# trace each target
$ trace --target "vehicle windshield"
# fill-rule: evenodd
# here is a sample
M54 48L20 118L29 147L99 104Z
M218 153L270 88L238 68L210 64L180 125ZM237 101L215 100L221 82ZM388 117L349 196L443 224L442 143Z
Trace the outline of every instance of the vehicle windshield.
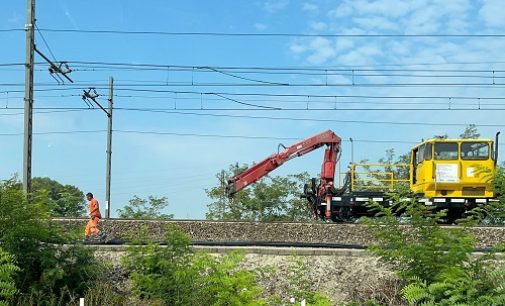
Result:
M435 159L438 160L457 160L458 158L458 144L454 142L445 142L441 143L435 143Z
M461 159L466 160L485 160L489 158L489 147L488 143L484 142L465 142L461 144Z

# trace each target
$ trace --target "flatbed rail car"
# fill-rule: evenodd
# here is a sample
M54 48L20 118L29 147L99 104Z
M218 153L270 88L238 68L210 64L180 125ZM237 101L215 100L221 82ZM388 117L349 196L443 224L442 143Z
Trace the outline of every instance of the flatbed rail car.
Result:
M427 140L415 146L410 153L410 164L352 164L346 175L345 183L339 194L332 196L331 208L333 219L345 219L369 214L365 206L370 200L386 206L390 204L386 194L400 184L405 184L419 201L439 209L448 209L448 219L454 219L459 217L467 210L496 200L491 180L495 170L498 156L498 132L495 141L488 139L433 139Z
M366 205L369 201L374 201L385 206L390 205L387 193L392 191L401 186L405 188L409 188L409 164L397 163L351 163L347 172L339 174L341 182L343 179L343 185L336 188L337 192L332 197L331 205L332 217L333 221L346 220L352 217L357 217L369 215Z

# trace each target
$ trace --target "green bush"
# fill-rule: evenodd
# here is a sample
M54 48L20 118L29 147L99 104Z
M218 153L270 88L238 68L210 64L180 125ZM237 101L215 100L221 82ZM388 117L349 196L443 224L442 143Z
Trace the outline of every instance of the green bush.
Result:
M289 286L287 292L289 296L295 299L295 301L300 301L304 299L306 301L306 305L319 306L330 306L331 302L328 297L319 292L312 289L312 283L309 278L310 272L306 261L299 257L295 256L291 259L291 263L288 268L288 280Z
M197 272L192 265L193 254L190 247L190 241L188 237L180 231L173 229L168 229L164 241L167 245L160 245L149 239L144 228L128 248L126 256L123 259L123 264L130 273L130 279L133 285L133 294L142 299L150 300L157 299L163 301L168 305L188 305L192 302L194 282Z
M17 292L16 284L15 284L13 276L20 270L15 264L13 256L6 252L0 247L0 306L7 306L9 301L11 301L14 296Z
M15 179L0 182L0 215L3 219L0 223L0 247L14 256L20 270L14 277L18 292L19 304L28 305L35 303L39 305L53 305L57 301L65 302L62 296L77 295L82 295L86 290L90 281L99 271L100 266L95 260L91 251L77 245L61 246L75 239L51 222L48 202L50 197L41 193L28 200L20 188L20 184Z
M130 276L133 286L133 294L142 300L159 305L265 305L264 301L258 298L262 291L256 282L254 273L238 267L244 257L236 253L232 253L221 258L217 258L206 254L194 253L190 246L191 241L186 234L171 226L167 231L163 245L150 241L145 230L141 230L123 259L123 265L130 272Z
M117 290L107 282L103 281L99 281L94 284L93 287L89 288L84 296L85 305L92 306L118 306L127 305L128 303L127 297L115 291ZM75 306L79 305L76 298L76 302L71 305Z
M259 298L263 290L258 286L254 273L239 267L245 255L239 252L233 252L219 259L207 254L199 254L195 257L194 264L200 272L195 282L198 288L196 301L209 305L259 305L266 305L265 301Z
M478 207L472 210L469 214L468 222L490 225L505 225L505 169L498 167L497 168L493 175L489 169L479 169L476 175L480 175L484 178L493 183L494 193L497 201L493 201L483 206Z
M377 218L364 220L372 234L377 239L377 243L369 247L370 251L391 267L405 284L400 293L408 305L505 305L505 268L497 264L493 251L476 259L471 256L475 246L473 235L465 227L453 228L442 228L439 224L445 216L444 212L434 212L416 200L404 201L409 196L405 194L392 194L393 207L383 207L376 203L371 203L370 207L377 212ZM402 218L410 220L408 225L402 225ZM371 305L381 305L376 301L370 301ZM400 219L398 216L398 211L403 211Z
M310 277L312 273L309 268L309 263L306 258L295 255L293 255L288 262L286 274L279 274L278 268L271 265L260 267L255 270L262 278L266 279L270 282L278 282L282 285L272 291L274 291L267 297L268 305L279 306L288 305L292 304L291 299L294 299L295 305L299 305L303 299L307 306L327 306L332 305L331 300L321 292L313 289L314 283L314 279Z

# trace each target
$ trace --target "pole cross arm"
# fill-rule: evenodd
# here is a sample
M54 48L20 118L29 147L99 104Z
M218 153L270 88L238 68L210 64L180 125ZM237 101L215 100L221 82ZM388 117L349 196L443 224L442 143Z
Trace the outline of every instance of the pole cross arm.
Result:
M57 64L53 62L39 50L38 50L36 46L34 46L34 51L42 57L49 65L49 69L48 69L51 75L55 74L59 75L60 74L68 80L69 82L74 83L73 81L67 74L71 73L72 71L66 62L61 62ZM62 79L61 81L63 83L64 83Z
M106 113L107 117L111 117L111 113L107 110L95 99L101 96L97 93L95 88L90 88L86 91L87 90L83 90L83 92L82 99L85 101L91 101L95 103L98 107Z

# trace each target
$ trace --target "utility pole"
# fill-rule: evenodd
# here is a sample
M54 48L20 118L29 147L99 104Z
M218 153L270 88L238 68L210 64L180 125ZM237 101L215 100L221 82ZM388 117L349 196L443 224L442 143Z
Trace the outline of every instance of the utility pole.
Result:
M106 176L106 218L110 218L110 199L111 177L111 160L112 150L111 152L112 144L112 126L113 104L113 82L114 80L112 76L109 79L109 90L108 107L108 111L107 115L108 119L107 140L107 153Z
M34 39L35 17L35 0L27 0L27 18L25 26L26 34L26 47L25 80L24 115L24 139L23 162L23 188L26 194L31 193L32 147L33 111L33 90L34 68L34 54L35 44Z

